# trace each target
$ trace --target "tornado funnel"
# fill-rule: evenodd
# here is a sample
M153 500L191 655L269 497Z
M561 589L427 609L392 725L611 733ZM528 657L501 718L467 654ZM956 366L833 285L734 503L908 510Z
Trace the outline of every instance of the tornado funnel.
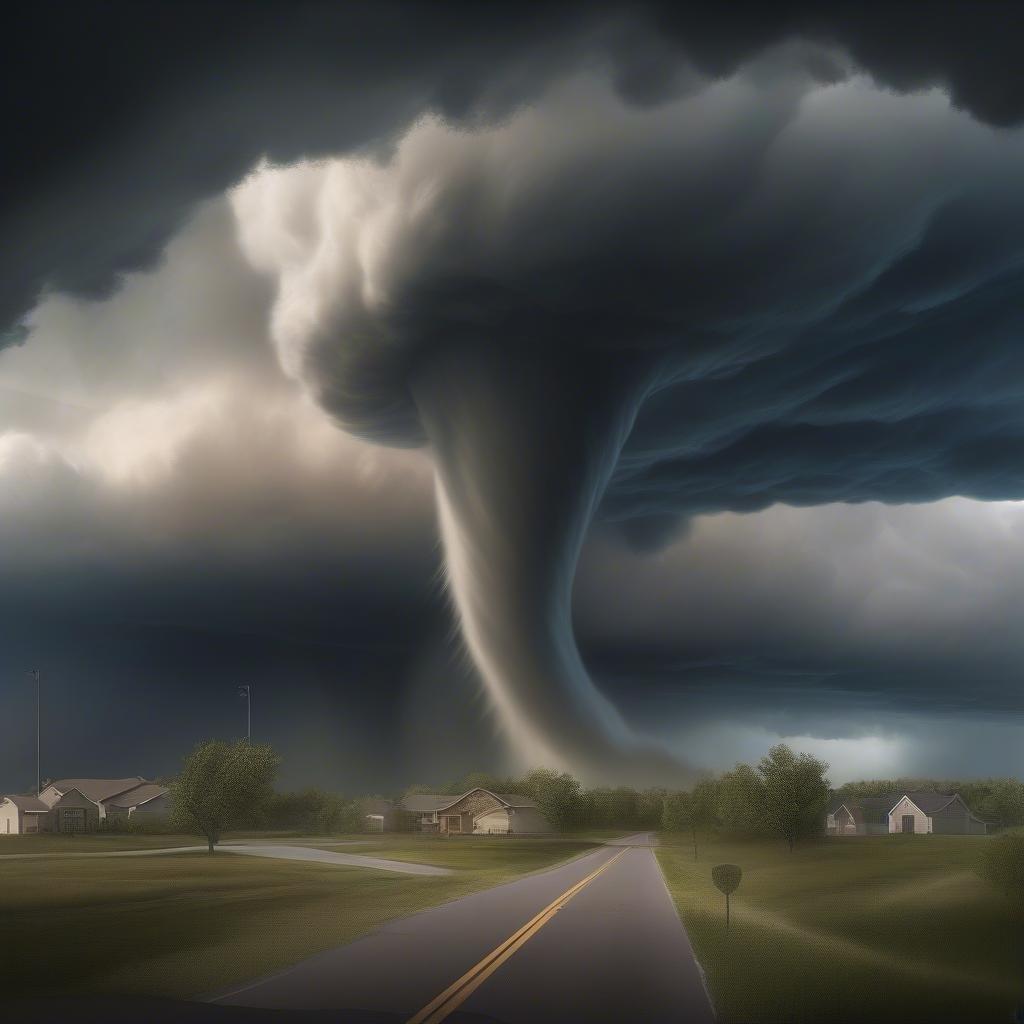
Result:
M647 360L611 353L581 375L579 362L566 353L478 346L434 352L412 377L411 388L421 422L435 453L438 510L450 588L461 622L464 639L514 747L531 762L571 769L590 781L664 781L667 770L678 775L680 764L636 737L590 679L575 642L571 618L572 587L582 542L653 375Z

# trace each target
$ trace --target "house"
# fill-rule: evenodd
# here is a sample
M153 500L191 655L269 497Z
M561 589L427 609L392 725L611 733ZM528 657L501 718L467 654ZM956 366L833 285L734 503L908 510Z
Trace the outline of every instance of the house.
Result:
M908 833L929 834L985 835L988 826L972 812L959 794L945 794L928 791L912 791L873 798L838 799L829 808L826 818L826 830L828 834L840 836Z
M10 795L0 799L0 835L34 833L44 830L41 825L51 809L36 796L20 795Z
M153 783L146 783L135 788L102 801L101 805L104 809L108 818L113 816L130 817L136 816L153 818L169 814L171 807L170 791L166 787Z
M408 796L401 801L400 807L412 817L421 831L445 834L508 834L547 833L552 831L552 827L533 800L517 794L495 794L481 787L456 796L439 794L417 794Z
M45 786L39 794L41 800L53 808L67 794L75 789L96 808L99 820L105 820L109 802L145 785L153 785L144 778L137 776L117 779L99 779L77 778L56 780Z
M82 832L95 830L100 820L99 810L94 802L76 788L68 787L59 792L45 792L39 796L7 795L0 804L0 834L25 834L35 832Z
M123 779L63 779L49 783L38 796L9 795L0 799L0 834L22 834L32 832L77 832L94 831L106 818L127 817L137 814L164 815L169 809L169 790L137 776Z
M893 805L893 801L889 796L876 798L862 798L858 800L848 800L831 808L828 815L827 830L830 834L843 835L873 835L889 833L889 812Z

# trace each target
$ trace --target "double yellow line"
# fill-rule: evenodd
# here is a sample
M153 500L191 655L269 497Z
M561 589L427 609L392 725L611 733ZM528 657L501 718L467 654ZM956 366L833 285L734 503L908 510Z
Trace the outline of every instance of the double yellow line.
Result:
M628 847L604 863L589 875L565 891L511 936L488 954L467 972L411 1018L406 1024L439 1024L460 1006L478 987L546 924L563 907L578 893L629 851Z

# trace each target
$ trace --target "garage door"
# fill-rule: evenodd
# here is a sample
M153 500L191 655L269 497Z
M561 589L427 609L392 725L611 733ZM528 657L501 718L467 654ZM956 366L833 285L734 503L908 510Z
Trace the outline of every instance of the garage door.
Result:
M477 818L474 824L474 831L480 833L505 833L509 831L509 819L506 810L496 810L487 813Z
M64 832L86 832L86 810L83 808L62 808L61 829Z

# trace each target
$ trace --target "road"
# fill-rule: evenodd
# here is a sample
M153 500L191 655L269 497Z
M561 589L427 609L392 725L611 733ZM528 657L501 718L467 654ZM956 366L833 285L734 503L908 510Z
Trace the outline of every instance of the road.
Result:
M699 968L656 861L648 833L613 842L571 862L390 923L352 943L320 954L280 973L211 998L214 1003L299 1010L366 1010L391 1012L417 1024L455 1023L463 1015L510 1024L607 1024L635 1021L651 1024L711 1024L714 1018Z

